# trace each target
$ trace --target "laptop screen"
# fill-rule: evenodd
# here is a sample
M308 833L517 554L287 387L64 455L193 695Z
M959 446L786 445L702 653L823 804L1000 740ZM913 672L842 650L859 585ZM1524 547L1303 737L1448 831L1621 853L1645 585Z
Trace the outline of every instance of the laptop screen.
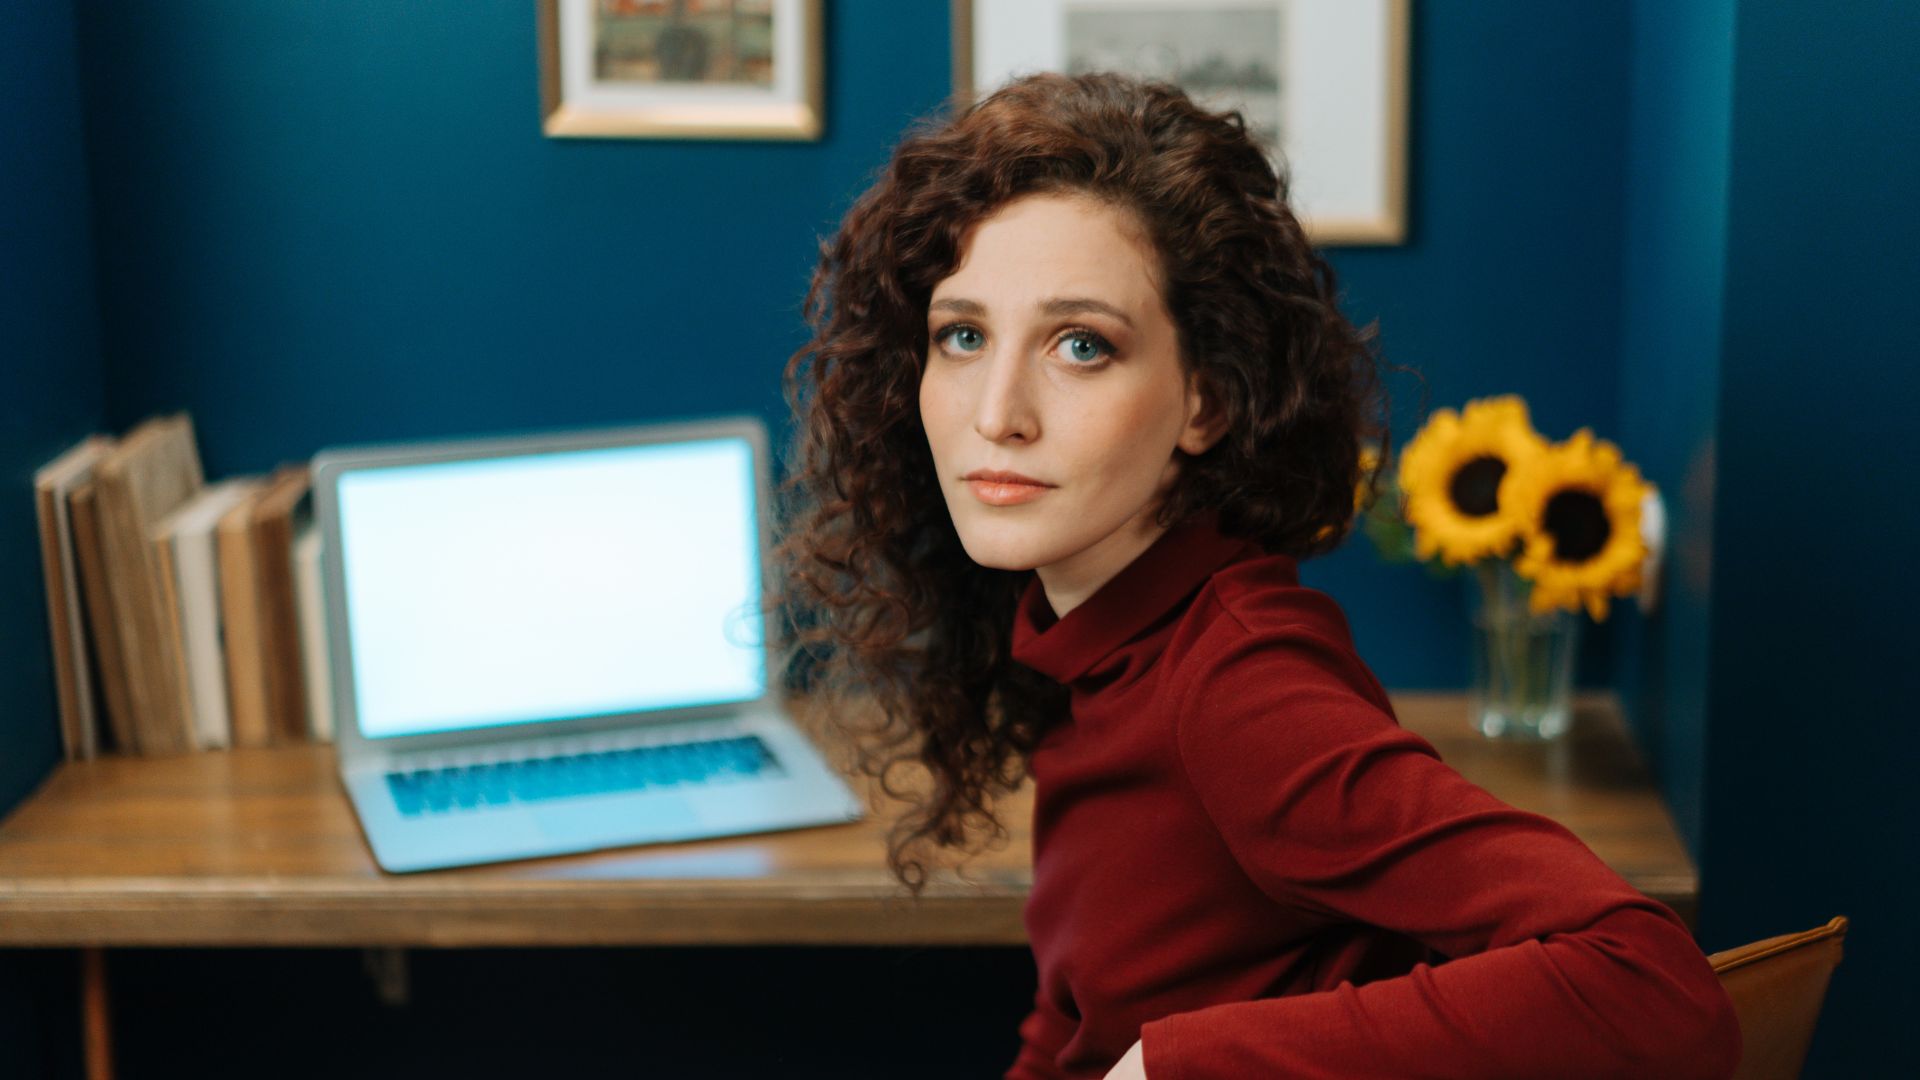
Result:
M370 739L758 699L765 690L757 487L752 448L745 438L718 437L677 443L558 451L516 456L348 470L338 480L341 557L359 728Z

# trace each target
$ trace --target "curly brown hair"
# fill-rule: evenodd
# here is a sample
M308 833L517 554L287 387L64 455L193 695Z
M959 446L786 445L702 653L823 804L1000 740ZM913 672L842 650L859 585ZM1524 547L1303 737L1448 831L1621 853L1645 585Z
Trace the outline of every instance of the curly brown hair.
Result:
M1335 272L1312 246L1287 202L1287 182L1250 137L1241 114L1205 111L1176 86L1111 74L1022 77L973 105L916 122L830 240L825 240L804 304L813 337L785 365L785 394L797 420L783 484L773 597L788 679L833 704L821 709L850 739L859 769L909 806L888 835L888 867L915 897L925 888L929 847L967 850L969 837L1006 838L993 803L1025 779L1028 754L1067 713L1065 688L1010 659L1014 606L1031 573L982 567L968 558L946 508L917 406L932 289L957 268L970 228L1013 198L1039 193L1087 195L1133 212L1158 248L1161 294L1176 324L1182 369L1199 373L1211 406L1225 410L1227 433L1205 453L1188 457L1158 515L1164 527L1216 509L1220 531L1302 559L1334 549L1352 528L1357 483L1371 491L1392 450L1370 326L1359 330L1337 310ZM1361 445L1378 442L1380 466L1362 476ZM927 782L916 792L895 782L903 766Z

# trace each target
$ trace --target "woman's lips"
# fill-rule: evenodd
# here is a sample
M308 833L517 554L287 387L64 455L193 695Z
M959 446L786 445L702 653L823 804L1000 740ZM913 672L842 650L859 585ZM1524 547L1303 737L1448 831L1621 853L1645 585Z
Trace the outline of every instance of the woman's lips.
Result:
M967 485L977 498L990 505L999 506L1017 505L1036 499L1051 489L1043 485L982 480L968 480Z

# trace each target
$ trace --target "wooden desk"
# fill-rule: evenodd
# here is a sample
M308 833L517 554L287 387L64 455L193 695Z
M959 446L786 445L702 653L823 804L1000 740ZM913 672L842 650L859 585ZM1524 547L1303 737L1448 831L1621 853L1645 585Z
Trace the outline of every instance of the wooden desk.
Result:
M867 787L874 814L862 822L781 833L609 851L404 875L386 875L374 862L333 768L331 746L304 746L147 759L114 757L63 765L0 826L0 945L83 948L88 1024L105 1036L102 948L114 946L477 946L789 944L945 945L1025 943L1021 912L1030 884L1029 789L1002 806L1011 840L954 871L935 874L919 903L905 901L885 869L883 836L891 808ZM1446 762L1505 802L1558 819L1635 886L1693 923L1697 907L1697 873L1627 733L1612 694L1581 695L1570 735L1550 745L1490 742L1468 727L1463 694L1399 692L1392 696L1402 724L1432 740Z
M811 944L1019 944L1025 941L1020 911L1030 884L1030 792L1024 790L1004 807L1011 842L952 873L937 874L919 904L903 902L884 865L885 805L863 822L789 832L609 851L405 875L387 875L376 866L333 769L330 746L301 746L154 758L106 758L63 765L0 826L0 946L181 946ZM1464 700L1458 694L1393 694L1402 724L1432 740L1446 762L1503 801L1560 820L1635 886L1692 921L1698 889L1695 870L1608 694L1582 696L1568 737L1544 746L1488 741L1467 727Z

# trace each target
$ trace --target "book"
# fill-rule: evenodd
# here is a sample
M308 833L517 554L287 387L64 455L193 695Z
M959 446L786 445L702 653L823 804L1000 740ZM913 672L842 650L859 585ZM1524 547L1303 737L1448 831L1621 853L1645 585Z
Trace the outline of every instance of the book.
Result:
M63 752L65 760L89 760L99 753L100 710L95 692L97 662L87 643L77 544L71 512L72 491L91 481L95 468L115 443L111 437L92 434L36 471L34 489Z
M324 591L321 578L321 534L310 513L302 523L294 541L294 570L304 676L307 693L307 728L312 741L322 743L334 742L329 646L327 635L327 614L324 608Z
M183 753L191 749L189 688L182 645L168 611L167 596L149 537L153 523L204 488L204 474L190 416L182 412L147 419L124 437L97 466L93 491L113 610L121 632L135 739L142 755Z
M164 590L171 600L169 613L178 632L185 656L191 703L191 733L194 750L225 749L233 745L220 610L218 559L214 531L220 517L263 485L260 477L237 477L211 484L160 519L151 532Z
M252 507L251 533L258 594L259 621L257 628L265 671L266 709L269 743L275 745L307 741L307 700L301 660L292 553L296 516L306 499L310 486L309 468L304 464L281 465L268 480L266 489Z
M262 748L270 743L267 707L266 660L259 629L260 617L259 591L252 534L252 510L269 486L263 481L221 516L215 528L230 724L234 748Z
M93 482L85 483L74 490L70 499L80 573L81 592L85 603L87 638L94 655L98 657L100 700L105 707L107 744L101 750L124 754L138 754L137 738L133 727L131 697L124 657L125 648L111 595L112 582L107 570L98 522Z

